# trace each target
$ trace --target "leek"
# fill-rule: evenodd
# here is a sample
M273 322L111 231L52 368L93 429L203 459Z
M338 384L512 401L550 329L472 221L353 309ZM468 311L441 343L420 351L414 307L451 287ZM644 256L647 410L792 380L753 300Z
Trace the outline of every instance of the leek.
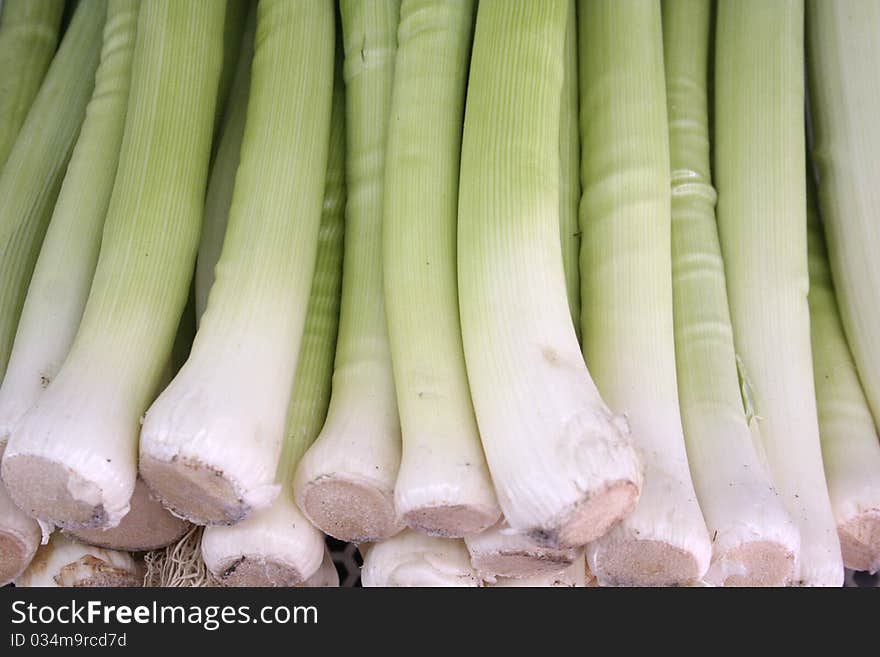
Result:
M391 109L394 120L389 127L384 188L383 255L384 283L388 329L402 432L402 457L395 489L395 508L409 526L434 535L458 537L478 532L494 524L500 515L482 449L468 387L460 333L456 273L456 237L458 181L466 77L474 13L472 0L403 0L401 12Z
M459 206L458 273L463 342L469 380L480 433L501 508L511 528L553 548L578 546L601 535L635 506L641 483L641 465L628 439L625 423L608 410L587 371L570 316L560 240L560 120L568 1L516 3L485 0L478 7L463 137Z
M749 419L756 423L776 487L801 534L801 549L794 584L840 586L843 581L843 564L822 465L810 343L806 214L804 104L803 1L726 0L718 5L715 71L715 176L719 197L717 216L736 349L742 361L742 378L748 385L746 399Z
M751 434L758 431L756 419L747 417L741 396L724 273L714 211L717 196L711 181L707 97L707 87L712 4L710 0L663 0L663 30L672 180L672 239L675 349L681 410L689 462L700 506L713 539L711 565L704 579L715 585L783 585L793 575L800 537L772 484L759 439Z
M342 0L340 4L345 59L344 74L346 89L346 164L347 198L341 312L331 398L324 429L299 464L295 480L296 502L314 524L333 537L354 542L378 540L398 532L402 525L394 506L394 487L400 461L400 429L386 324L382 271L382 227L384 156L390 107L400 0Z
M294 502L292 480L299 459L321 431L329 403L340 299L345 196L344 179L345 155L344 113L344 94L340 66L336 68L327 170L315 268L295 380L288 410L286 435L276 479L281 487L279 495L268 508L256 511L253 515L230 527L207 527L204 533L201 548L205 563L217 580L226 585L273 586L299 585L319 566L324 547L323 535L308 522Z
M140 472L148 486L174 512L198 524L232 524L269 505L279 491L275 476L284 437L286 413L295 374L317 249L328 149L333 78L334 14L331 2L293 3L283 0L263 0L258 7L249 107L226 235L206 307L187 363L147 411L140 436Z
M810 308L812 352L822 453L831 504L841 545L844 563L847 568L876 572L880 567L880 444L877 431L844 334L834 290L823 234L816 207L815 190L808 177L807 216L810 288L808 299Z
M701 578L710 564L711 544L693 487L685 449L677 389L673 323L670 168L660 0L596 0L579 4L582 160L581 177L583 192L580 213L582 231L581 276L583 343L586 360L611 408L626 417L645 464L645 483L638 506L622 523L586 550L590 568L601 584L642 585L684 584Z
M100 254L82 320L69 353L55 378L13 431L3 459L2 477L14 500L31 515L67 528L113 527L127 514L137 475L137 441L139 420L154 396L170 355L193 269L204 196L221 54L225 2L215 0L193 3L170 0L146 0L141 4L132 67L131 86L117 173L105 221ZM97 6L95 2L83 2L78 11Z

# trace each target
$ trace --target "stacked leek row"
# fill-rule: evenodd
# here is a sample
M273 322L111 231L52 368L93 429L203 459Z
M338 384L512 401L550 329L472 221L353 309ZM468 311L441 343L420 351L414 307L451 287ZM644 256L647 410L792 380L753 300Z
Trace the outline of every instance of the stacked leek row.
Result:
M339 583L325 546L325 534L360 544L364 586L841 585L844 568L880 568L880 491L878 295L875 153L879 151L880 6L869 0L578 0L93 0L79 3L62 32L63 0L6 0L0 13L0 446L0 581L25 586L179 585L334 586ZM812 125L806 125L807 69Z

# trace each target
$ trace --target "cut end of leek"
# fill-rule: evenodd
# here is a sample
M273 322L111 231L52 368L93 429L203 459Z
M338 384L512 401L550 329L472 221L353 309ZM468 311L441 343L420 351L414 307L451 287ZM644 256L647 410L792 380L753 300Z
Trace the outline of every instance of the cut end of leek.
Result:
M138 552L159 549L179 541L188 531L191 524L167 511L150 493L146 485L139 478L130 502L130 510L115 528L75 529L67 532L84 543L105 548Z
M402 520L409 527L432 536L451 538L458 538L469 535L479 533L497 522L500 513L496 505L481 506L462 504L450 504L439 503L429 506L420 506L402 514Z
M269 507L259 510L243 521L231 527L209 527L205 529L201 543L201 554L207 568L219 583L226 586L285 587L300 585L319 569L325 551L324 536L307 520L296 506L291 495L281 494Z
M15 507L0 484L0 586L4 586L18 577L25 569L31 561L41 542L41 531L37 522Z
M592 576L588 578L588 570L586 566L583 550L577 558L567 569L557 573L542 574L521 578L509 578L501 577L485 584L492 587L512 587L516 588L539 587L586 587L588 580L592 580Z
M627 533L622 533L603 539L602 551L594 551L590 556L590 568L601 586L629 586L652 587L689 585L701 577L705 569L696 555L692 552L662 540L650 539L641 539Z
M29 566L15 582L15 587L137 587L143 585L143 574L141 565L125 552L101 549L83 544L59 533L54 533L46 545L41 546Z
M529 536L538 543L559 548L572 548L584 545L604 535L619 521L630 513L635 507L640 495L640 486L632 480L621 480L607 484L600 490L591 492L568 513L556 532L550 533L540 530L530 532Z
M251 513L252 508L239 492L237 487L222 470L197 460L183 457L173 457L168 461L141 451L139 469L144 480L155 495L177 515L199 525L230 525L241 521Z
M0 586L4 586L18 577L31 561L39 543L39 536L35 543L31 537L23 534L15 528L0 527Z
M872 509L857 515L846 522L838 525L838 533L845 563L848 568L875 573L880 569L880 509Z
M298 585L306 580L306 576L295 565L283 562L257 554L251 555L242 555L230 560L210 565L209 569L217 580L224 586L231 587L290 587Z
M570 567L577 557L577 551L573 549L556 549L540 545L524 535L518 534L500 524L476 536L466 537L465 543L469 552L472 565L483 580L492 582L497 578L519 578L557 574Z
M93 587L97 588L120 587L136 587L141 586L142 578L138 572L115 566L99 558L90 555L86 555L76 560L64 565L54 577L60 587Z
M380 541L390 537L399 532L403 526L396 512L393 495L385 486L368 480L350 478L349 476L328 474L314 479L305 485L297 497L300 506L311 522L329 535L340 540L357 543Z
M705 577L705 581L713 586L736 587L777 587L786 585L792 578L796 564L794 551L782 543L768 540L757 540L743 543L716 558Z
M116 525L128 511L127 505L124 509L110 509L106 507L101 483L93 478L89 478L62 463L46 457L27 453L11 455L7 453L2 465L2 478L14 502L30 515L63 528L83 528L108 527Z

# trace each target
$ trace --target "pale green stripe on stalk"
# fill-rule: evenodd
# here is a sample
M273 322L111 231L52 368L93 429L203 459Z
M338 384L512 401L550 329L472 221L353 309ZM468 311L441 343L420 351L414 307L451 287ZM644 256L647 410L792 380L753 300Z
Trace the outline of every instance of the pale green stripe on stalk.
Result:
M0 167L1 171L55 53L58 41L60 25L65 4L64 0L4 0L0 14Z
M27 289L64 175L72 151L92 93L101 50L101 34L106 15L107 0L93 0L79 5L0 175L0 378L4 374Z
M560 233L568 299L574 327L579 340L581 339L581 321L580 274L579 269L580 233L578 211L581 194L579 173L580 162L578 68L577 20L575 0L569 0L569 5L564 47L563 82L560 119Z
M234 77L227 102L209 178L195 274L195 311L197 319L201 318L207 303L208 296L215 277L214 269L219 259L227 226L234 188L236 172L240 161L240 152L246 121L256 25L256 3L253 3L247 17L247 25L242 39Z
M28 290L0 398L0 434L22 415L54 377L64 360L76 334L89 291L98 258L104 222L115 179L128 99L139 5L139 0L109 0L100 61L95 77L94 89L61 188Z
M841 540L844 562L849 569L876 571L880 565L880 535L876 532L880 524L880 444L876 427L860 382L855 363L845 337L834 289L823 233L816 204L816 192L808 171L807 227L809 255L811 339L819 425L824 468L830 497Z
M880 423L880 314L876 311L880 296L880 171L880 82L880 4L874 0L811 0L807 5L807 46L813 143L812 156L818 172L818 195L842 323L875 421Z
M805 182L803 1L725 0L718 5L715 68L715 180L719 195L717 214L735 344L751 387L756 419L773 479L787 509L801 532L801 550L796 581L808 585L840 586L843 578L843 566L822 465L810 343Z
M341 294L344 231L345 187L345 101L341 67L337 65L335 73L327 169L315 267L293 389L287 415L286 438L280 459L278 481L289 488L299 460L318 435L323 425L329 404L339 318Z

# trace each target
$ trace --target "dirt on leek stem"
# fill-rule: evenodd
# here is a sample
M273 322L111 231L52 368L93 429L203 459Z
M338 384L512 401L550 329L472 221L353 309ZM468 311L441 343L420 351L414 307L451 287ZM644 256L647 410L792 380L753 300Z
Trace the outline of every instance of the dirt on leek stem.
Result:
M394 487L400 461L401 438L385 312L382 271L382 225L385 146L389 118L400 7L400 0L342 0L340 7L345 58L344 69L346 107L346 182L347 192L342 295L331 399L326 422L318 438L299 463L294 484L297 502L310 521L330 536L354 542L381 540L398 532L403 526L394 506Z
M65 362L38 402L14 429L3 460L2 476L15 502L40 519L68 528L113 527L127 514L137 475L138 422L154 396L167 364L192 275L201 219L220 64L225 3L219 2L188 3L175 0L151 0L140 7L132 69L132 80L117 173L105 221L100 254L80 326ZM96 2L84 2L77 11L96 7Z
M843 563L822 464L812 362L808 294L807 228L805 171L803 1L737 0L718 4L715 53L714 172L719 197L717 216L735 345L751 387L755 418L775 487L800 532L801 546L793 584L814 586L840 586L843 582Z
M141 432L139 465L142 477L156 495L176 513L198 524L234 524L269 504L279 492L275 477L284 437L286 413L295 376L317 250L328 151L333 81L334 17L332 1L293 3L283 0L264 0L258 5L252 78L246 123L227 230L207 304L187 362L147 411Z

